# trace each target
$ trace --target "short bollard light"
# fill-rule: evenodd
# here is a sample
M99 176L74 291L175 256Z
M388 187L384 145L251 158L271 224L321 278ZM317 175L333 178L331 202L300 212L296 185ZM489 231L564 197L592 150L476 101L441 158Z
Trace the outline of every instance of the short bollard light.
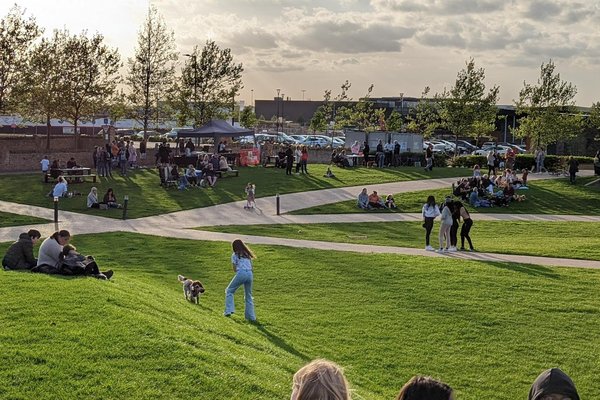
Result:
M123 214L122 218L124 221L127 217L127 211L129 198L128 195L125 195L124 198L123 210Z
M54 216L55 230L58 231L58 204L59 198L58 196L54 196L53 200L54 202Z
M276 197L276 215L280 216L280 196L277 192Z

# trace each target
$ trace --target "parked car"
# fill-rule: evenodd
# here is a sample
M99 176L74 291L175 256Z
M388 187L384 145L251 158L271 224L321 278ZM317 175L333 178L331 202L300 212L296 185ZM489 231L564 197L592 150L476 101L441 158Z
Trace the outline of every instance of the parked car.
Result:
M466 149L468 153L470 153L478 149L477 148L477 147L469 142L465 140L458 140L458 145Z
M494 147L488 147L480 149L473 151L472 155L480 155L487 156L488 152L491 150L495 149L496 153L500 155L505 155L509 148L510 147L498 145Z
M297 141L297 143L301 143L306 139L307 135L288 135Z
M318 148L325 147L331 144L331 138L327 138L323 136L313 135L311 135L306 137L306 139L300 144L305 145L311 147L316 147Z
M116 132L117 137L132 136L136 134L136 131L132 129L117 129Z
M142 140L144 137L144 130L140 131L131 136L134 139ZM149 130L145 133L147 133L147 137L160 137L160 133L156 131L153 130Z
M168 132L161 135L160 134L161 138L166 139L176 140L178 136L178 132L184 130L189 129L191 128L173 128Z

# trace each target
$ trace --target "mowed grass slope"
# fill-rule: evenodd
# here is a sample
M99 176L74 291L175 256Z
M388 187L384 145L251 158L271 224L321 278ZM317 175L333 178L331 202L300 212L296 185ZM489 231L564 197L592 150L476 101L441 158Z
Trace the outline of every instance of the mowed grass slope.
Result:
M570 185L567 178L530 181L529 190L517 190L515 194L526 195L526 200L522 202L513 202L507 207L476 208L468 206L470 212L513 214L564 214L587 215L600 215L600 186L583 186L595 178L591 177L578 179L576 185ZM356 207L356 200L351 200L293 211L289 214L305 215L310 214L331 214L393 212L421 212L423 205L429 195L434 195L437 201L441 202L445 197L452 194L452 189L449 185L448 188L442 189L410 192L394 194L395 199L398 209L394 210L373 210L365 211ZM368 186L369 193L378 188L374 183ZM387 194L379 193L384 199Z
M114 179L98 178L98 182L74 183L69 185L69 190L80 192L82 196L60 199L60 209L116 218L121 218L122 210L107 210L87 209L86 198L92 186L96 186L101 200L109 187L113 189L120 203L125 195L129 196L128 218L136 218L230 202L245 199L244 188L249 181L256 184L256 196L261 197L279 194L375 183L461 176L470 175L470 170L455 168L438 169L428 174L421 168L408 167L379 169L365 168L342 169L331 167L336 175L335 179L323 177L328 165L315 164L308 167L310 175L286 176L283 169L255 167L240 168L240 176L219 179L215 188L195 188L185 191L180 191L175 188L165 189L159 186L160 180L156 169L143 169L131 171L128 177L120 177L117 171L113 171ZM0 177L0 200L53 208L53 200L47 195L54 185L42 183L40 174L19 175L5 175ZM28 188L25 190L13 190L17 187Z
M73 279L0 271L0 290L2 294L0 373L0 398L134 398L289 399L292 375L301 365L318 356L333 359L342 365L359 399L391 399L413 374L430 374L451 384L461 400L526 398L532 380L544 369L558 366L574 378L582 398L600 398L600 385L597 380L600 313L600 271L494 263L463 262L422 258L295 249L273 246L255 246L255 300L260 326L243 322L242 292L236 295L237 312L231 319L223 317L224 290L232 274L229 262L230 244L167 239L131 234L110 234L74 237L74 244L85 253L94 254L101 265L117 271L111 283L85 278ZM199 307L185 302L175 275L180 273L202 280L207 290Z
M600 223L588 222L561 222L479 221L474 213L474 224L470 233L471 238L477 251L507 254L515 254L593 260L600 260L600 236L592 233L600 231ZM425 244L425 231L422 226L422 222L379 222L365 223L296 224L262 225L240 225L205 227L197 228L201 230L249 235L277 237L294 239L404 247L423 248ZM431 236L431 245L436 249L439 245L439 221L436 221ZM459 227L458 236L458 245L461 245ZM469 247L466 240L464 246Z
M50 222L50 221L40 218L28 216L25 216L17 214L4 212L0 212L0 227L4 227L26 225L42 224L45 223Z

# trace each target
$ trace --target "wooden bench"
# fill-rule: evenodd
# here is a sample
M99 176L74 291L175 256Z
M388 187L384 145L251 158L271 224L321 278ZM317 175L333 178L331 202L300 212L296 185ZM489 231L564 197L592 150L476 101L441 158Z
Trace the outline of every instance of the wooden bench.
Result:
M60 175L68 181L66 182L72 183L72 181L76 179L79 179L86 180L82 178L92 178L93 182L96 183L97 179L97 175L95 174L67 174L63 175ZM55 182L57 178L52 177L50 174L46 173L44 177L44 182L47 183L55 183Z
M239 175L239 170L234 170L222 171L218 170L220 171L215 171L216 176L220 178L222 178L232 176L238 177Z

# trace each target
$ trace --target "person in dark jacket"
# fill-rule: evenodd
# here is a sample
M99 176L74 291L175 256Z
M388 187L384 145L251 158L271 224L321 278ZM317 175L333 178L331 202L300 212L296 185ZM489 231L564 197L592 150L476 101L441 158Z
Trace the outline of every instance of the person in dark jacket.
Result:
M571 156L568 161L570 180L570 184L574 184L576 180L576 174L579 170L578 166L580 166L578 162L575 158Z
M20 234L18 241L14 243L8 248L7 252L2 261L2 264L5 270L20 269L31 269L37 265L37 260L33 254L33 247L40 238L41 234L38 230L32 229L25 233Z
M540 400L548 398L559 399L580 400L576 387L571 378L558 368L553 368L542 372L535 380L530 390L528 400Z

